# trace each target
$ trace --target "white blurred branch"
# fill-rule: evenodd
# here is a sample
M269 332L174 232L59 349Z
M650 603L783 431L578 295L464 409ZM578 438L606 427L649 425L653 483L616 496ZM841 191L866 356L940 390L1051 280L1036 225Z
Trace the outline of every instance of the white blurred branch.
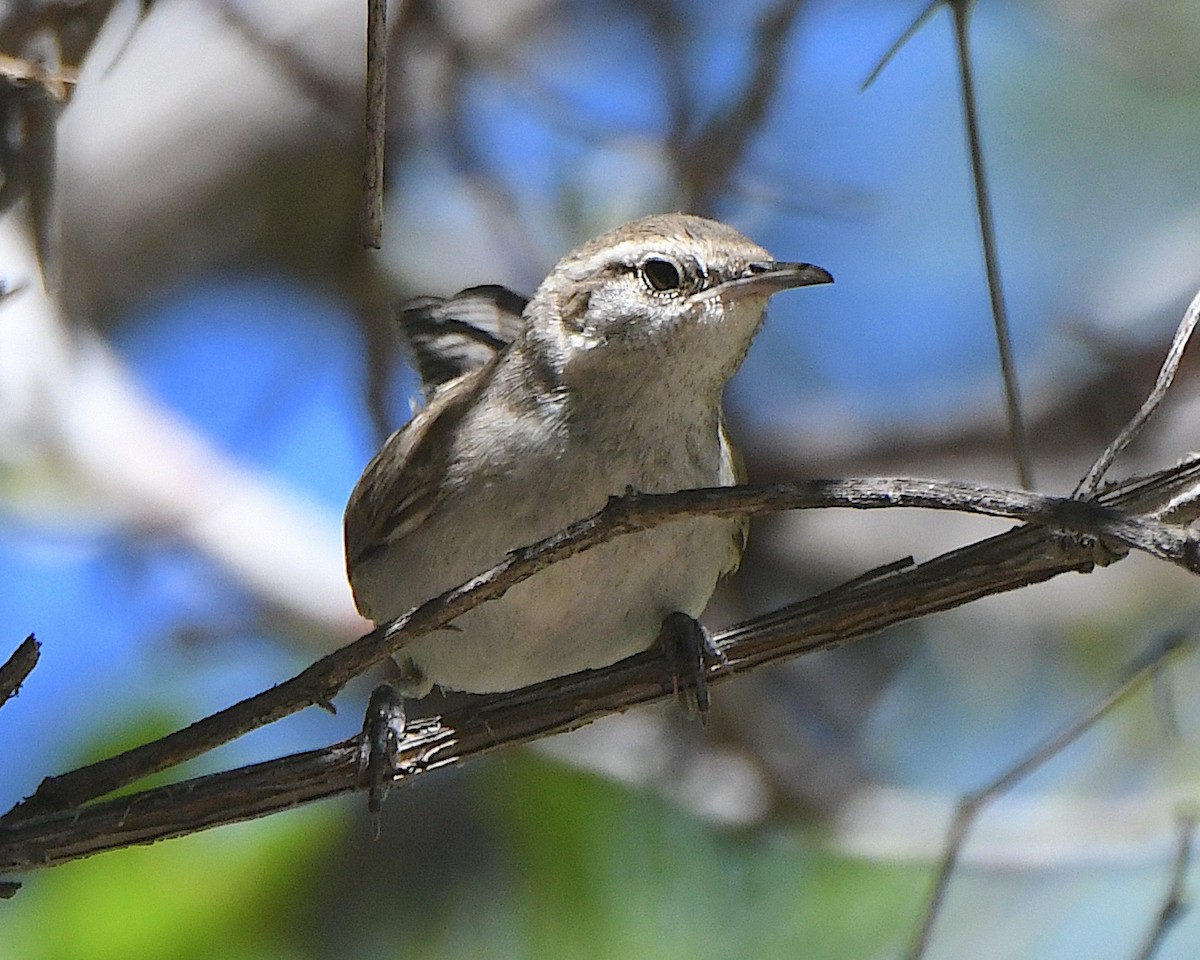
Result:
M184 541L228 571L266 605L326 635L326 646L362 632L364 624L355 612L344 573L338 517L250 469L231 461L189 424L158 405L142 391L106 343L88 329L69 329L55 304L42 289L34 256L15 213L0 220L0 256L9 284L24 286L0 303L0 460L26 493L16 505L35 516L64 510L44 494L49 483L81 512Z

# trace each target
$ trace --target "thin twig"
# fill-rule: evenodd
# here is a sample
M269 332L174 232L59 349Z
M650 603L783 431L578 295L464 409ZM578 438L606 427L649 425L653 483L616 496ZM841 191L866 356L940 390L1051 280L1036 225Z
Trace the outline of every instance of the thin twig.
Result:
M996 234L983 154L969 45L969 16L975 0L948 0L954 23L961 89L972 176L992 313L1004 387L1006 411L1013 454L1020 485L1031 490L1035 485L1012 347L1010 329L1000 272Z
M1167 934L1188 910L1189 906L1186 895L1187 874L1191 861L1198 814L1195 808L1181 811L1178 817L1178 838L1175 857L1172 868L1170 883L1163 902L1145 941L1135 956L1134 960L1151 960L1160 948Z
M363 246L376 249L381 246L383 219L384 168L386 139L387 37L387 0L367 0L366 63L366 97L364 135L363 187L360 223L360 238Z
M884 55L863 84L864 91L900 49L932 16L938 6L945 5L950 9L954 27L960 86L978 221L980 229L989 296L1001 369L1010 442L1020 485L1025 489L1032 489L1035 484L1012 347L1010 329L999 264L998 247L983 152L969 43L969 17L975 0L933 0L921 12Z
M919 960L925 955L934 926L943 904L950 880L956 868L968 831L986 805L1021 782L1085 733L1157 671L1171 657L1196 641L1196 634L1179 631L1168 635L1161 642L1145 652L1128 666L1121 680L1080 717L1040 744L994 780L960 800L947 836L945 848L922 920L906 955L909 960Z
M1117 457L1139 433L1166 396L1181 362L1184 351L1200 319L1200 292L1196 293L1177 328L1167 355L1161 367L1154 387L1135 415L1103 452L1074 491L1075 496L1091 496L1096 492L1102 479Z
M0 708L4 705L16 692L37 663L40 655L40 645L31 633L18 647L5 663L0 668Z
M865 92L875 81L885 68L898 53L932 17L936 10L947 0L931 0L913 20L881 57L861 85L860 92Z

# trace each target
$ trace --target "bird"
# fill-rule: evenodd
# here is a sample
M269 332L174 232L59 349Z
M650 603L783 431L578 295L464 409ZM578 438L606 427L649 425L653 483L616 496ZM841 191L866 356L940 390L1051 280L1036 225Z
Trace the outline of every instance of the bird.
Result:
M404 322L422 374L426 404L386 442L366 467L349 500L343 520L347 570L358 611L380 625L497 564L512 550L536 542L603 508L611 495L735 484L742 479L739 459L727 435L721 398L762 324L768 299L780 291L834 280L823 267L779 260L728 224L674 212L639 218L572 249L556 264L528 300L500 286L473 287L447 299L428 297L409 303ZM737 569L748 529L742 519L688 517L615 539L551 565L455 620L450 628L417 637L397 653L394 685L402 698L422 698L434 688L484 694L511 690L580 671L601 668L652 647L669 624L692 626L706 640L698 619L721 578Z

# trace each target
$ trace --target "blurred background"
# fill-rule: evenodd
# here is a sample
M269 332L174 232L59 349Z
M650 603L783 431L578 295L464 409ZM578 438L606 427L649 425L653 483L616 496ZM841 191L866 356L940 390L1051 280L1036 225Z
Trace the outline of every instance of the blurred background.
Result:
M1015 484L967 165L949 14L940 11L864 93L861 83L921 6L863 0L413 0L390 7L387 220L380 252L358 245L365 3L353 0L1 0L0 201L0 599L3 657L30 631L43 643L41 664L0 715L0 808L32 792L41 778L171 730L278 681L361 632L341 566L340 511L363 465L417 397L390 313L402 298L498 281L526 294L574 244L645 212L683 209L725 219L779 255L829 268L837 286L779 298L727 400L752 480L890 473ZM377 843L360 797L34 874L0 913L0 958L895 957L914 931L955 799L991 778L1113 686L1126 664L1170 629L1194 630L1197 582L1177 569L1136 556L1086 577L1069 576L721 685L707 732L667 708L638 710L555 740L440 773L391 795ZM1040 491L1067 493L1149 389L1174 327L1200 281L1200 11L1191 0L980 0L971 25L983 128L1014 339ZM1200 659L1190 655L980 819L927 954L939 958L1133 957L1168 888L1177 812L1200 791ZM909 512L825 511L756 522L744 568L717 596L707 619L715 627L816 592L908 553L921 560L1006 528L1002 522ZM310 710L191 765L191 774L325 744L357 729L366 687L344 692L336 718ZM1117 472L1165 467L1198 445L1196 370L1186 364L1169 402ZM1194 958L1200 917L1184 916L1157 956ZM46 87L17 75L31 61L53 74Z

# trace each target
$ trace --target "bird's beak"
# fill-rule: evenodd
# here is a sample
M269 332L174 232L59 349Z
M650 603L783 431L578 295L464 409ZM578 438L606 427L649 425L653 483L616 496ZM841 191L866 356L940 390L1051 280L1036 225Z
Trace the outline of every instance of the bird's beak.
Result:
M807 263L776 261L760 261L751 264L742 276L726 281L714 290L724 296L735 298L764 294L771 295L786 289L810 285L833 283L834 279L829 272L818 266Z
M827 270L813 264L790 262L774 262L766 265L767 270L750 276L756 276L768 285L781 289L786 289L802 286L834 283L834 278Z
M744 276L734 283L743 283L758 289L767 289L773 292L803 286L831 283L835 280L829 272L818 266L807 263L768 261L751 264Z

